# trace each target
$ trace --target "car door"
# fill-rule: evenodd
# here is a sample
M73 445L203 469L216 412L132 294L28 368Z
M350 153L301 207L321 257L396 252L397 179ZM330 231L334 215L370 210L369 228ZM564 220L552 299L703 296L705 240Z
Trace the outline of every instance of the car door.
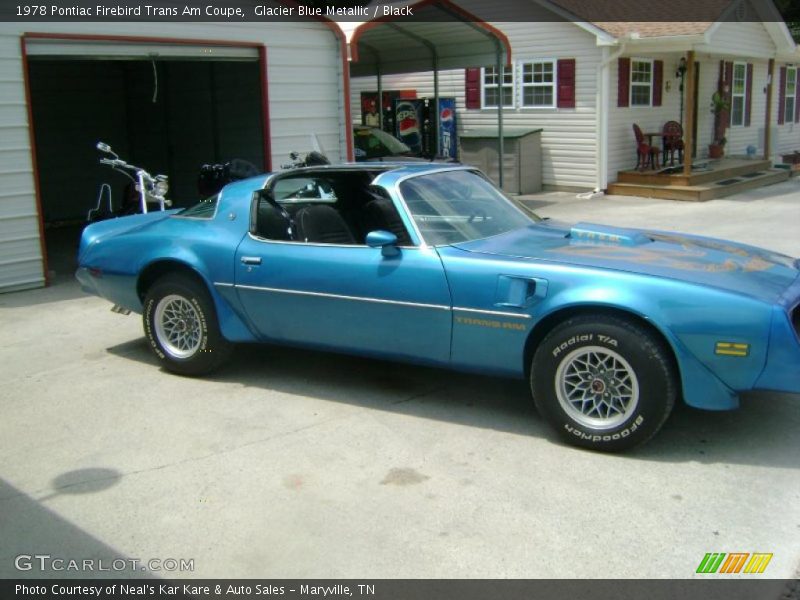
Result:
M440 258L434 249L425 247L402 247L394 256L385 256L381 249L352 244L335 244L272 240L248 233L238 248L235 260L235 286L241 302L252 325L264 340L297 344L382 357L399 358L420 362L444 364L450 360L451 306L449 289Z

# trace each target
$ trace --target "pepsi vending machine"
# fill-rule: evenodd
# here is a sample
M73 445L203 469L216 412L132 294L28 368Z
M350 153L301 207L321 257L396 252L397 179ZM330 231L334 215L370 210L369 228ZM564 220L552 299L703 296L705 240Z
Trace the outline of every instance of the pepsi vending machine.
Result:
M449 158L454 160L457 159L458 146L457 141L456 106L455 98L439 98L438 112L439 152L439 156ZM432 148L434 154L437 148Z
M425 99L395 99L394 103L395 121L395 135L408 146L415 155L421 155L424 149L423 144L424 123L425 111Z

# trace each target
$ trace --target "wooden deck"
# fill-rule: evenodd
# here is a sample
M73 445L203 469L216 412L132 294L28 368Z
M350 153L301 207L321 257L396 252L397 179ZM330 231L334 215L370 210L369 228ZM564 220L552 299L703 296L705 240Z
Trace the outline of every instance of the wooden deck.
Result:
M727 196L751 189L783 181L789 178L790 173L787 169L771 169L771 161L750 159L745 157L728 157L720 159L696 159L692 173L688 177L684 175L682 165L658 170L631 170L618 172L618 181L609 185L607 194L624 195L690 201L704 201Z

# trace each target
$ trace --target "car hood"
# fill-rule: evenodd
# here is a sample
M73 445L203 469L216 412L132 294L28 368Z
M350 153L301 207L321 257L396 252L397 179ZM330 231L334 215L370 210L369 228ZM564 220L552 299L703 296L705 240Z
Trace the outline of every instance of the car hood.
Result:
M469 252L574 264L580 266L612 269L675 279L737 292L768 301L775 302L800 274L800 262L784 255L758 248L728 241L676 233L613 227L589 223L570 224L546 220L529 227L481 240L455 244L456 247Z

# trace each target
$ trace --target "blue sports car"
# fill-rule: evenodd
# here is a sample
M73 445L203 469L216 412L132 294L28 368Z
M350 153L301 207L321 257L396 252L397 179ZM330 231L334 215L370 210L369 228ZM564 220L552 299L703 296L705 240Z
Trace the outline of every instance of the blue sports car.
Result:
M218 194L188 209L129 216L87 226L80 242L78 279L84 290L112 301L118 310L142 313L145 336L163 367L181 375L202 375L222 365L236 343L290 344L530 380L533 400L541 413L570 443L599 450L622 450L649 439L664 424L678 398L695 407L716 410L737 408L739 392L759 389L800 393L800 261L761 249L702 237L544 220L516 205L475 168L429 164L364 163L299 168L232 183Z

